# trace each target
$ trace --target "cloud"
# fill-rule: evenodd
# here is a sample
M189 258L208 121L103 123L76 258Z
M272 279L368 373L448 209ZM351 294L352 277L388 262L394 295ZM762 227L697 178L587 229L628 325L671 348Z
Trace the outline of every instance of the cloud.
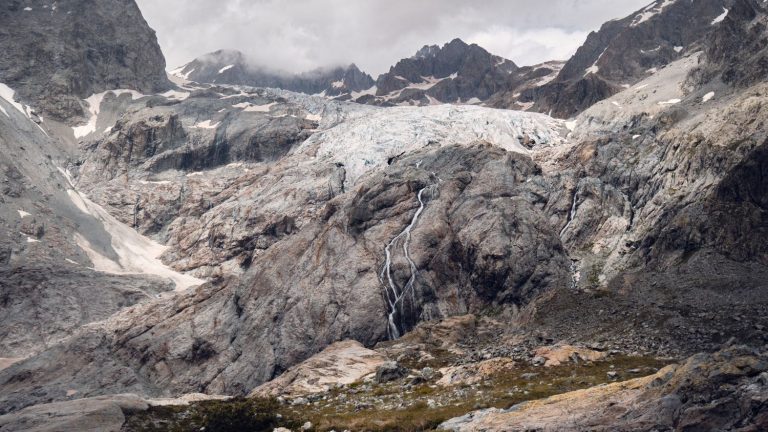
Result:
M625 16L646 4L648 0L488 0L481 1L445 0L216 0L136 0L147 21L156 31L170 68L181 65L203 54L220 49L236 49L243 52L256 63L272 68L298 72L322 66L329 66L354 62L364 70L374 75L384 72L399 59L411 55L424 44L444 44L456 37L479 44L493 53L504 56L522 65L569 57L583 41L588 33L609 19Z
M540 63L549 60L567 60L583 42L588 35L587 31L569 31L557 28L547 28L521 31L513 28L496 27L487 30L483 30L468 37L467 42L476 43L492 53L511 59L520 65L530 65Z

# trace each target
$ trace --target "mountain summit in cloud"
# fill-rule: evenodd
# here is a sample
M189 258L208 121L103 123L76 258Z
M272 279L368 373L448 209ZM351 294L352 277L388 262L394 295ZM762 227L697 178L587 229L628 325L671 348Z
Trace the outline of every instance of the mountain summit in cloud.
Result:
M296 74L276 70L267 66L253 64L243 53L235 50L219 50L202 56L183 66L171 71L171 74L181 79L204 83L244 85L256 87L268 87L277 88L310 94L320 94L331 96L368 89L373 85L373 79L361 71L354 65L320 68Z

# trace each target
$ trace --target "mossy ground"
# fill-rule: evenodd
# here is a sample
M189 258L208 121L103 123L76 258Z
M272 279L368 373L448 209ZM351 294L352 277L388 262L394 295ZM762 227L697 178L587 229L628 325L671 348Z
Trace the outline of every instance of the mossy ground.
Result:
M256 431L269 430L281 426L295 430L306 421L310 421L315 431L414 431L433 430L443 421L482 408L507 408L518 403L619 380L624 380L650 374L670 362L646 357L614 357L594 363L567 364L550 368L527 366L516 367L496 374L476 384L445 387L429 382L408 386L401 380L385 384L361 383L335 389L319 397L309 398L315 402L299 406L281 405L272 400L242 399L224 402L204 402L185 407L159 407L129 417L124 431L198 431L205 426L205 432ZM609 377L608 372L615 372L615 377Z
M477 384L451 387L442 387L429 382L407 388L398 382L383 385L365 386L333 390L326 399L307 406L287 408L290 415L310 420L318 431L338 430L403 431L418 431L434 429L445 420L482 408L506 408L521 402L537 399L618 380L624 380L650 374L669 363L660 360L638 357L617 357L594 363L570 364L549 368L539 367L520 367L492 376ZM609 378L608 372L616 372L615 378ZM432 407L427 404L429 400L435 401Z

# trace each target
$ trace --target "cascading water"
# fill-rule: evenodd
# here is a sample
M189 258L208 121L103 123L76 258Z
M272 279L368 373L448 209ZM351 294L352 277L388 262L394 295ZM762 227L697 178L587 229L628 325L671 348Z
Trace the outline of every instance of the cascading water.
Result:
M562 238L562 237L565 232L571 224L575 216L577 208L578 196L578 189L575 190L572 200L572 205L566 225L563 227L558 236Z
M559 236L562 240L563 235L569 227L573 221L577 210L578 198L578 186L574 192L572 200L572 204L567 223L562 229L559 234ZM571 277L571 288L575 290L578 286L578 283L580 279L579 263L578 259L572 259L570 267Z
M415 297L413 289L418 269L412 260L409 253L409 245L411 237L411 231L417 222L425 206L422 197L427 186L418 191L417 198L419 203L419 207L413 217L410 224L401 232L390 241L385 248L385 262L380 275L380 279L384 286L386 299L389 307L388 316L388 335L390 339L396 339L400 337L400 332L395 321L395 317L405 297L409 292ZM403 251L404 257L408 264L410 271L410 278L402 289L398 289L397 283L393 279L391 271L392 247L401 239L403 239Z

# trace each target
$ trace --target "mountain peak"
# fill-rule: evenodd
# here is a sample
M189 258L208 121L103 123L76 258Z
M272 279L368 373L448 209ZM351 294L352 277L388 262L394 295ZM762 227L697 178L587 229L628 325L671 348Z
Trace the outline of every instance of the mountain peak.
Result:
M433 57L436 53L440 51L440 47L437 45L425 45L415 53L416 54L410 58L417 59L422 58Z

